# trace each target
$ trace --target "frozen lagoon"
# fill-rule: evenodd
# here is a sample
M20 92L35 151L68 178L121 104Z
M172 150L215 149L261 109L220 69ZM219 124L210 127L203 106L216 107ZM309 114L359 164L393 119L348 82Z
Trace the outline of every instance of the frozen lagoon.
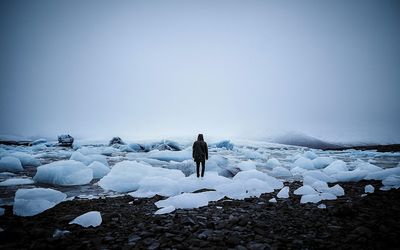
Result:
M195 167L191 157L191 150L192 140L181 140L176 143L183 150L179 151L160 150L156 147L163 144L158 141L130 142L126 145L119 145L109 146L104 142L97 142L79 141L73 149L58 147L50 143L46 144L39 144L31 147L23 146L0 146L0 157L14 157L20 159L24 170L14 173L4 172L0 174L0 181L5 181L12 178L31 178L35 176L38 166L61 161L71 159L81 162L83 167L98 162L111 169L110 173L101 179L93 179L84 185L74 185L74 175L71 175L69 185L62 185L64 182L51 182L45 183L39 178L32 178L39 181L32 184L4 186L0 187L1 205L9 205L13 203L16 190L20 188L51 188L65 193L69 199L77 198L92 198L122 195L135 191L133 195L148 197L161 191L166 196L175 196L182 192L189 193L196 190L185 190L173 188L181 184L168 181L178 178L183 178L194 173ZM341 151L325 151L293 146L246 140L232 140L231 142L225 141L209 142L210 158L206 165L206 171L217 173L221 179L210 184L207 188L215 188L220 184L224 184L222 180L229 180L239 172L257 170L272 178L282 181L289 181L299 180L311 185L318 180L326 182L347 181L355 181L369 177L385 180L390 177L387 182L394 186L398 185L399 173L397 166L400 161L400 153L383 153L372 151L349 150ZM166 169L158 175L153 176L153 172L143 180L141 176L135 183L134 177L125 179L125 183L131 182L131 187L119 189L111 186L115 182L124 186L124 181L111 178L114 166L125 164L123 162L135 162L157 169ZM226 195L228 190L235 189L238 194L248 179L244 179L242 183L231 184L227 183L217 188ZM260 194L259 190L270 191L269 187L265 187L262 182L257 186L251 187L255 192L248 194L256 196ZM319 200L324 193L320 192L316 197L314 192L305 195L314 195L311 200ZM166 181L164 176L172 172L166 170L176 170L177 175L170 176ZM100 184L109 178L110 186ZM61 171L61 177L68 175L68 171ZM390 172L379 173L382 169L390 169ZM195 182L190 182L190 176L187 185L194 186ZM146 187L145 183L154 183L147 186L147 190L139 187ZM235 197L232 193L232 198L246 197L246 195ZM137 185L142 180L142 185ZM118 175L124 175L123 171ZM82 184L79 180L76 184Z

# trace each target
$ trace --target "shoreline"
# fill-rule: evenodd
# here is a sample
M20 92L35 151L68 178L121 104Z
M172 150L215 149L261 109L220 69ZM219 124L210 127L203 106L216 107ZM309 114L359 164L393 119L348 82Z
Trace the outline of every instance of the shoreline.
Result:
M0 226L4 231L0 232L1 249L52 249L57 248L80 249L84 248L95 249L178 249L199 248L222 249L308 249L331 248L345 249L365 247L369 249L393 249L400 244L400 190L380 191L381 181L361 181L359 182L339 183L345 190L345 195L336 200L319 202L326 205L326 209L317 208L317 204L300 204L300 196L293 195L293 190L302 185L300 182L284 183L290 187L290 196L286 199L277 198L277 203L267 202L271 198L276 197L278 190L272 193L263 194L260 198L250 198L242 200L223 199L216 202L210 202L208 206L188 210L178 209L171 214L153 215L157 209L154 202L165 198L160 196L149 198L136 198L129 196L89 200L79 199L63 202L53 208L33 217L20 217L12 215L12 206L7 206L5 213L0 219ZM97 228L87 228L67 224L75 217L92 210L101 211L103 223ZM366 184L373 184L376 192L361 198ZM56 229L71 231L58 239L51 237Z

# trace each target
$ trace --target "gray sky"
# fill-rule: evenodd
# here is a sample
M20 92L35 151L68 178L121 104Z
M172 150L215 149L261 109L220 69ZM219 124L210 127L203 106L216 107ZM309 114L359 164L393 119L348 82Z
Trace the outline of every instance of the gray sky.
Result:
M133 138L192 135L201 132L207 135L226 137L241 136L260 136L274 131L293 130L334 141L353 141L400 142L400 1L392 1L192 1L27 1L0 1L0 98L0 134L55 137L58 133L68 133L80 137L107 137L116 135Z

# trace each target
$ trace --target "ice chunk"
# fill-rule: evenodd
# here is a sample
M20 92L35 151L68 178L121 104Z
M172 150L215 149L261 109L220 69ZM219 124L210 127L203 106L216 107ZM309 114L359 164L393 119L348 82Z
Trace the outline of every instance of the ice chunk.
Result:
M319 206L318 204L318 208L322 209L326 209L326 205L324 204L320 204Z
M216 146L214 147L220 148L224 148L228 150L233 150L234 146L235 145L228 140L224 140L219 142L218 142L214 144Z
M291 172L287 169L283 167L278 167L280 166L276 167L272 170L270 174L275 177L288 177L292 176Z
M101 178L108 174L110 172L110 168L101 163L97 161L93 161L88 167L88 168L92 169L93 173L93 178L96 179Z
M278 198L288 198L289 196L289 188L290 187L286 186L282 188L277 195Z
M32 179L28 178L11 178L4 181L0 182L0 186L7 186L20 185L24 185L33 184L34 182Z
M255 150L246 148L242 148L238 150L241 154L242 153L245 158L252 159L261 159L265 157L262 154Z
M255 178L253 179L258 179L267 183L268 183L269 186L274 189L281 189L283 186L283 182L275 178L257 170L250 170L246 171L243 171L236 174L233 178L234 182L236 180L240 180L245 181Z
M383 170L383 169L370 163L362 161L363 160L357 160L356 163L356 170L368 171L366 172L370 173L375 172Z
M336 179L339 182L357 182L361 180L366 176L368 172L363 170L356 170L358 169L351 171L340 171L332 175L332 177Z
M304 155L303 153L304 157L305 157L311 160L312 160L318 157L316 153L312 151L306 151L305 153L304 151Z
M78 151L76 151L71 155L70 160L78 161L84 163L85 165L89 165L91 161L92 160L88 157L84 155Z
M337 160L329 164L325 169L324 167L323 172L329 175L332 175L337 173L341 171L348 171L348 168L345 162L341 160Z
M36 167L42 164L41 163L38 159L37 159L31 155L23 152L14 152L9 155L19 159L23 167L24 166L32 166Z
M243 161L238 164L237 163L237 168L238 168L242 171L250 170L255 169L256 169L256 163L251 160L246 160L248 161Z
M105 165L105 166L109 166L106 156L99 154L90 154L92 155L88 155L86 156L90 159L90 163L94 163L93 162L97 161Z
M171 196L180 194L181 190L181 186L179 180L175 180L161 176L148 176L139 181L138 186L139 184L139 189L134 192L128 194L134 197L145 197L149 198L154 196L158 194L162 196Z
M365 193L374 193L374 187L371 185L366 185L364 189Z
M165 151L153 150L149 152L148 152L146 156L146 157L156 159L163 161L172 161L183 162L181 161L192 159L192 152L188 150L178 151L171 151L167 150Z
M232 179L227 178L222 176L220 176L215 172L206 172L203 180L201 180L194 174L186 178L182 179L179 180L179 185L181 189L182 192L191 192L202 189L215 189L216 186L224 184L232 183Z
M330 183L332 183L338 181L334 178L330 176L329 176L320 170L309 170L311 171L304 172L303 175L305 177L311 177L318 180Z
M253 178L253 179L240 180L237 179L232 182L220 185L215 187L215 191L216 190L221 193L230 198L235 199L242 199L252 197L259 197L261 194L273 192L274 190L269 184L268 182L262 181L258 179Z
M327 166L336 160L332 159L334 158L328 157L318 157L312 160L313 164L316 169L321 169Z
M222 156L218 155L212 155L206 163L206 171L215 171L219 173L217 174L227 177L231 177L233 176L232 169L229 169L229 163L228 159ZM194 164L192 160L190 160L191 163L193 167L192 166L193 172L195 169Z
M53 234L53 238L60 239L58 238L62 238L66 235L70 233L70 231L66 230L62 230L56 229Z
M395 168L390 168L382 170L367 174L367 176L363 179L370 180L383 180L392 175L400 175L400 167L393 167Z
M32 142L31 144L32 146L42 144L47 143L47 140L43 138L39 138L41 139L38 139Z
M299 195L307 195L316 194L318 193L315 189L308 185L304 185L300 187L294 191L294 194Z
M119 148L120 151L123 152L135 152L134 148L133 150L129 145L121 145Z
M276 167L281 166L281 163L275 158L271 158L269 159L268 159L266 163L266 167L270 168L271 169L275 168Z
M313 178L309 176L305 176L303 179L303 185L308 185L312 186L312 184L320 180Z
M59 185L63 186L78 185L82 185L90 183L93 178L93 170L89 168L82 163L77 161L71 160L62 160L43 165L37 168L37 174L33 177L34 181L44 183Z
M336 200L337 198L334 194L330 193L322 193L320 194L321 200Z
M67 196L63 193L56 190L43 188L34 188L32 189L18 189L15 195L14 201L13 214L20 216L33 216L53 207L66 199Z
M304 157L299 157L294 163L294 165L304 169L309 170L315 169L313 162L309 159Z
M336 184L336 185L327 189L323 189L323 192L330 193L336 196L343 196L344 194L344 189L338 184Z
M274 203L278 202L277 201L276 198L271 198L269 201L269 202Z
M116 164L107 175L102 178L99 182L99 186L106 190L110 190L120 192L128 192L136 190L140 187L139 182L145 177L155 177L160 176L171 179L178 180L184 177L184 175L181 170L168 169L157 167L153 167L143 162L139 163L135 161L123 161ZM166 152L183 152L181 151L163 151Z
M390 176L386 178L382 181L382 183L384 186L388 186L396 188L400 187L400 176Z
M0 171L3 172L7 171L8 172L15 172L13 173L19 172L23 170L20 160L18 158L9 156L4 156L6 157L2 157L0 161Z
M300 202L300 203L304 204L302 203L319 203L317 202L321 201L321 196L318 194L308 194L306 195L302 195Z
M318 181L313 182L311 185L313 188L319 192L323 192L321 191L328 189L329 187L327 183L326 182L317 180Z
M3 216L5 212L5 209L0 207L0 216Z
M159 214L157 215L163 214L170 213L174 211L175 211L175 207L171 205L160 209L155 212L155 214Z
M172 206L176 208L186 209L197 208L204 206L207 206L209 201L215 201L219 200L223 198L223 195L215 191L207 191L209 192L195 193L184 193L176 196L170 197L169 198L165 200L161 200L155 203L155 204L158 208Z
M81 226L86 228L92 226L92 227L96 227L100 225L102 222L102 218L100 212L96 211L91 211L77 217L68 224L77 224Z
M295 166L297 167L295 167L290 170L291 174L295 176L298 175L304 175L302 174L308 170Z

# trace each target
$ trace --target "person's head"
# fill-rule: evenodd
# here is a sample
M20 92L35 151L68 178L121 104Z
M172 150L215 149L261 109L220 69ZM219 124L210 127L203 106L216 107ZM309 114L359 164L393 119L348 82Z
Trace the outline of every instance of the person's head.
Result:
M203 134L198 134L198 136L197 140L200 141L204 141Z

